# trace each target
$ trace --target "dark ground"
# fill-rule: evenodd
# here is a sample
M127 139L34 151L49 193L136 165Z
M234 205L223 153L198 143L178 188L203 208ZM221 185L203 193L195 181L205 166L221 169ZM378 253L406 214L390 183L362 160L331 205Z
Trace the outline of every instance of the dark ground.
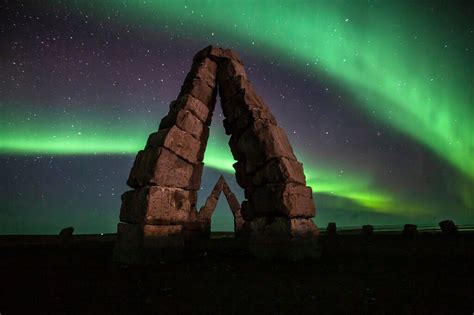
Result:
M79 236L68 246L60 245L55 237L0 237L0 315L21 313L34 314L58 313L103 314L114 313L137 314L145 313L168 314L242 314L297 314L301 313L324 314L474 314L474 233L464 233L456 237L450 238L440 234L421 234L413 238L390 234L380 234L369 237L357 235L343 235L330 242L323 236L319 239L321 258L296 262L280 260L258 260L247 255L236 247L235 241L230 238L213 238L212 249L185 257L181 262L158 262L156 266L143 267L114 265L111 260L115 236Z

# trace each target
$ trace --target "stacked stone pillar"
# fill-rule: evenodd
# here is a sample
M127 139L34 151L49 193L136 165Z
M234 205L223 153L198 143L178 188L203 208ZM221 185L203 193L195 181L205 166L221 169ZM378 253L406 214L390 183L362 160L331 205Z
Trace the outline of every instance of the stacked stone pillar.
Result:
M203 168L203 158L209 134L209 127L216 101L216 79L217 63L203 55L198 55L194 58L192 67L185 80L177 99L171 103L169 113L161 120L158 131L150 135L144 149L138 152L129 176L127 183L133 190L123 193L118 230L118 243L116 249L116 260L127 262L142 261L147 259L148 254L166 249L183 247L188 238L203 230L199 224L197 208L197 192L200 188Z
M234 165L237 182L244 189L246 200L242 203L241 212L245 221L241 233L252 241L265 240L274 240L278 242L289 240L313 239L318 235L318 231L311 218L315 216L315 208L311 188L306 186L306 182L302 164L298 162L284 130L278 126L275 118L271 113L262 98L258 96L247 77L240 59L236 54L230 51L223 50L227 53L221 55L218 65L217 77L222 108L225 116L224 125L227 134L231 135L229 143L234 159L237 161Z

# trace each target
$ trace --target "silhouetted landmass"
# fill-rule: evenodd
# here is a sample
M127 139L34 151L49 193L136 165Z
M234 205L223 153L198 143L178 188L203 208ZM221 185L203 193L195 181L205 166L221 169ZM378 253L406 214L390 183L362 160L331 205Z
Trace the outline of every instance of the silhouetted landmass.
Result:
M0 313L8 314L32 312L36 314L51 313L76 313L105 314L112 313L207 314L211 313L234 314L322 313L369 314L395 313L400 314L471 314L474 309L474 232L460 232L454 237L439 233L428 233L421 231L408 239L402 232L382 233L376 231L369 237L359 231L339 231L335 237L328 238L323 234L318 241L321 257L294 262L286 260L258 260L241 249L237 240L230 237L232 233L213 233L207 248L186 253L178 260L158 260L151 266L116 265L112 263L112 254L116 235L75 235L67 247L60 243L58 236L0 236Z

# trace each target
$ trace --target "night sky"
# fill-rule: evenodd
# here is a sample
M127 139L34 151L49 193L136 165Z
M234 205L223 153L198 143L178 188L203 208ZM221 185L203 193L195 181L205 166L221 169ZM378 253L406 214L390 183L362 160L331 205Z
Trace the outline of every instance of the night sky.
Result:
M78 233L114 233L118 222L121 194L128 189L125 184L136 153L144 146L149 134L157 130L160 119L167 113L169 104L176 96L197 51L209 45L236 49L241 56L249 78L287 133L298 159L303 162L308 185L312 187L317 210L315 221L320 228L332 221L343 227L371 224L378 226L406 224L436 225L441 219L453 219L459 224L474 224L474 106L473 89L474 11L467 1L222 1L0 1L0 234L56 233L65 226L74 226ZM217 105L205 158L206 167L198 204L202 205L220 174L224 175L241 202L244 194L235 182L232 165L233 161L223 129L221 108ZM224 198L220 199L213 223L213 230L233 230L232 216Z

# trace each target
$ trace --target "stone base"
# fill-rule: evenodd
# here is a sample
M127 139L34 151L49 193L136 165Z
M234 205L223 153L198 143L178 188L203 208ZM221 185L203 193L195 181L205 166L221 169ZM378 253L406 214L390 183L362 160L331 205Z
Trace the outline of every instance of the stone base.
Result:
M264 217L260 218L256 218L251 221L244 221L240 234L243 238L282 241L286 240L290 241L295 240L315 240L319 234L319 230L310 218L271 218Z
M162 260L174 259L182 257L184 245L183 229L181 225L151 225L120 223L118 225L117 242L114 251L113 261L128 264L140 264L157 263Z
M305 258L314 258L319 257L320 251L316 241L319 234L319 230L311 219L301 218L292 219L288 218L259 218L252 221L246 221L243 225L242 229L237 236L243 240L244 246L256 257L268 259L282 259L299 260Z
M206 251L210 237L211 230L210 225L210 221L201 221L197 220L192 222L189 222L183 225L183 234L186 250L191 252L198 251Z

